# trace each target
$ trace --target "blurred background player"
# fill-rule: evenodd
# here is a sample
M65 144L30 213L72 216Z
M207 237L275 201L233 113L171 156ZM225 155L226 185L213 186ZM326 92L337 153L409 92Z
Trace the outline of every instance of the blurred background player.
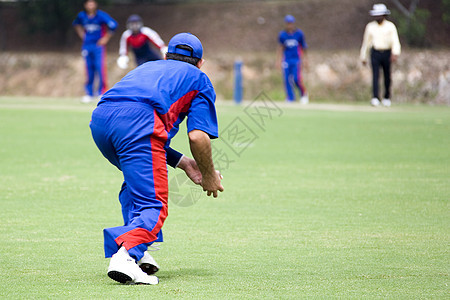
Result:
M282 71L285 85L286 95L286 100L292 102L296 100L295 91L293 85L297 86L301 94L300 103L305 104L309 103L309 99L302 81L301 71L302 61L306 68L305 56L307 47L303 32L295 26L295 18L291 15L287 15L284 20L286 25L285 30L282 30L279 34L279 47L277 53L277 62L278 66Z
M85 95L81 100L84 104L94 101L94 83L95 77L98 77L98 87L96 96L100 96L107 90L106 57L106 51L105 46L109 41L114 31L117 27L117 22L106 13L97 9L97 2L93 0L86 0L84 3L84 10L79 13L73 23L76 32L83 42L82 49L82 56L85 58L87 78L85 86Z
M390 14L390 12L384 4L375 4L369 14L375 18L375 20L367 24L364 34L363 41L360 53L360 58L363 64L366 66L369 52L371 61L373 80L373 97L371 100L371 105L376 106L380 105L379 96L379 68L382 67L384 75L385 92L383 100L381 101L382 105L387 107L391 106L390 94L391 76L391 62L395 62L400 54L401 50L401 47L396 27L392 22L386 20L386 16Z
M118 66L123 69L128 68L129 59L127 55L128 47L131 47L135 55L136 63L138 66L146 62L163 59L164 56L167 49L164 42L156 32L150 28L143 26L143 22L140 16L134 14L129 17L127 21L127 30L122 34L120 42L119 57L117 61Z

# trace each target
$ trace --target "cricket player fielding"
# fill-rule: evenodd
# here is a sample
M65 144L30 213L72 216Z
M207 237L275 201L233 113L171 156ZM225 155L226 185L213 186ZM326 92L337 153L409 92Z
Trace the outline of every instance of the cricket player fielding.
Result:
M285 18L286 28L279 33L279 45L277 53L277 62L282 69L286 95L286 101L290 102L294 102L296 98L295 94L294 85L299 89L301 98L300 99L300 104L309 104L309 99L301 76L302 66L306 64L305 57L307 46L303 32L295 26L295 18L291 15L287 15Z
M207 75L199 70L204 62L202 58L203 48L199 39L190 33L179 33L171 39L168 46L167 60L161 60L145 63L127 74L124 78L105 93L92 115L91 128L93 139L104 157L123 172L124 180L119 195L124 222L123 226L113 227L104 229L104 241L105 257L111 257L108 273L110 278L121 283L156 284L160 281L152 274L160 269L154 259L146 252L147 248L155 242L162 242L163 238L161 229L168 214L168 183L167 164L175 168L181 168L193 182L202 186L207 195L217 197L218 191L223 191L220 173L215 170L212 158L210 139L218 138L218 127L215 106L215 91ZM190 148L194 159L187 157L169 147L170 141L179 129L179 124L187 117L187 125Z
M123 32L120 42L119 57L117 60L117 64L120 68L124 69L128 68L129 60L128 55L128 49L130 46L134 53L137 66L149 61L151 61L163 59L164 55L167 51L164 41L160 37L157 32L148 27L144 26L142 19L139 15L131 15L127 21L127 30Z

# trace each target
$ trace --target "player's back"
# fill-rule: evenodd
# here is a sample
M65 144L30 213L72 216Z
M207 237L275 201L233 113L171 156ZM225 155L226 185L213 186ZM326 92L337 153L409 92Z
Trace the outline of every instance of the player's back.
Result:
M99 106L105 103L121 103L125 106L129 103L137 102L146 104L152 107L157 113L161 119L169 133L169 141L178 131L179 125L188 114L188 128L198 123L197 128L204 129L205 132L210 132L211 136L219 136L216 129L212 131L208 129L218 127L210 125L217 123L214 103L215 101L215 93L212 85L207 75L195 66L188 63L174 60L159 60L145 63L127 74L122 80L117 83L108 91L104 95L99 103ZM213 122L204 120L216 120Z
M166 114L174 103L181 100L187 103L200 93L203 93L205 98L213 102L215 101L215 94L211 83L207 75L195 66L188 63L174 60L160 60L146 63L129 72L125 77L104 94L99 104L106 102L142 102L150 105L161 115Z

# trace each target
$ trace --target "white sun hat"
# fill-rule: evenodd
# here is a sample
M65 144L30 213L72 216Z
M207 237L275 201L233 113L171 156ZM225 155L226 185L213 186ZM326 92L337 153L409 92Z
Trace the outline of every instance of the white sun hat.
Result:
M390 11L387 8L385 4L374 4L373 7L373 9L369 12L371 16L377 16L390 15Z

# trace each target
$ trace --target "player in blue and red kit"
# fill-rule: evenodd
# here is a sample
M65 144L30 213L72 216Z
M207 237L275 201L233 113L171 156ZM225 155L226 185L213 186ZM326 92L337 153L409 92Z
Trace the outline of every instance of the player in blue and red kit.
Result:
M128 68L129 59L127 55L129 46L133 50L135 57L137 66L149 61L152 61L162 59L167 49L164 42L156 32L150 28L144 26L141 17L137 15L131 15L127 21L127 30L122 34L120 42L119 57L117 61L118 66L123 69Z
M306 105L309 101L302 79L301 73L302 69L302 62L305 66L306 61L304 55L306 54L307 44L306 44L303 32L295 26L295 18L288 14L285 18L286 28L279 33L279 45L277 56L277 62L282 69L286 93L286 100L290 102L295 101L296 98L293 86L294 85L299 89L301 97L299 102Z
M106 51L105 47L117 27L117 22L106 13L97 9L97 2L93 0L87 0L84 4L85 10L79 13L73 23L75 30L83 42L82 49L82 56L85 58L87 78L85 85L85 95L81 101L87 103L93 101L95 95L100 96L106 91L107 87L106 60ZM98 76L98 89L94 93L94 81L96 76Z
M147 284L158 284L158 278L152 274L159 269L157 264L146 250L154 241L162 241L161 228L167 216L168 194L168 173L166 164L183 169L193 182L202 186L207 195L217 197L218 191L223 191L220 173L215 170L212 159L210 139L218 137L218 127L215 106L215 93L209 78L200 69L204 61L202 44L194 35L187 33L180 33L170 40L165 60L154 61L143 64L127 74L124 78L105 93L93 113L90 125L94 141L104 156L123 173L124 181L119 196L125 225L104 229L104 245L106 258L112 256L108 270L108 276L114 280L123 283L129 282ZM190 148L194 159L189 158L169 147L170 141L179 129L179 125L186 116Z

